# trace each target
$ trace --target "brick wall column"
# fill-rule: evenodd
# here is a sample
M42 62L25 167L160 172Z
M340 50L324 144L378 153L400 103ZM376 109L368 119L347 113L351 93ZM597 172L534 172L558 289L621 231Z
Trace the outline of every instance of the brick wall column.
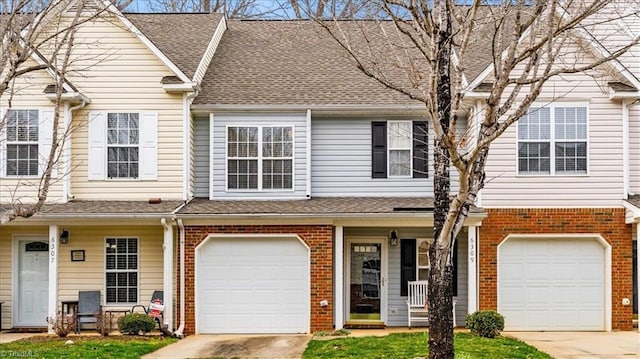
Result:
M575 234L580 233L599 234L611 245L612 299L612 330L632 330L632 306L622 306L622 298L632 298L632 229L630 225L625 224L625 210L621 208L573 208L561 209L487 209L488 215L480 227L479 246L479 309L497 309L497 246L510 234L541 234L566 233Z
M195 308L194 304L195 290L194 274L195 270L195 248L211 234L245 234L249 236L253 234L297 234L310 248L311 253L310 265L311 277L310 286L311 332L323 330L331 330L333 326L333 310L334 306L333 299L333 227L329 225L307 225L275 226L261 225L235 226L185 226L185 232L186 298L185 302L186 310L186 320L185 333L195 333ZM325 307L320 306L321 300L327 300L329 305Z

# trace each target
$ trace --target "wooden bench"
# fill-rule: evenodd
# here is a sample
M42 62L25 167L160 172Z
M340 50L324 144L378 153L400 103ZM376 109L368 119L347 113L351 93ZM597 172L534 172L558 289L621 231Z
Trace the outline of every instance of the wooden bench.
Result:
M427 294L428 296L428 281L424 280L420 281L408 281L408 296L407 300L408 320L408 327L411 328L413 322L422 322L427 324L429 320ZM453 324L455 328L456 318L455 310L456 308L456 300L453 300Z

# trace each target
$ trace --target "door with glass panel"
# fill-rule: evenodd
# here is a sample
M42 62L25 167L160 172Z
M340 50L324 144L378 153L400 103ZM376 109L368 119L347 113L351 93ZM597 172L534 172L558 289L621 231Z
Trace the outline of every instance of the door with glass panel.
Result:
M348 321L352 322L357 321L382 322L386 319L386 242L382 240L359 240L347 241L348 263L347 274L348 278L347 301Z

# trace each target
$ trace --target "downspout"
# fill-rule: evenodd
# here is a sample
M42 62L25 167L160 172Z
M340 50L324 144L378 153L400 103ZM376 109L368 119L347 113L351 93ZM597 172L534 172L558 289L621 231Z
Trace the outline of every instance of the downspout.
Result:
M630 195L635 195L630 190L630 143L629 134L630 136L629 127L629 110L633 105L637 104L640 100L631 101L627 100L622 100L622 116L623 144L622 142L623 150L623 198L628 199Z
M80 104L67 108L65 112L65 117L64 121L65 131L68 131L69 136L65 138L64 153L64 173L63 198L65 202L72 200L75 198L71 191L71 147L72 143L71 128L72 116L73 112L83 108L88 102L82 97ZM65 103L65 107L67 107L69 103Z
M191 196L191 187L190 183L191 179L191 126L190 105L192 101L199 93L199 87L194 90L196 91L184 95L183 108L183 128L184 136L183 140L184 146L183 150L185 155L185 158L183 166L184 177L183 188L183 201L189 201Z
M185 325L185 297L186 299L185 290L185 229L181 218L176 220L179 230L179 241L180 271L180 323L178 329L174 332L174 336L179 338L183 338L184 334L183 333Z

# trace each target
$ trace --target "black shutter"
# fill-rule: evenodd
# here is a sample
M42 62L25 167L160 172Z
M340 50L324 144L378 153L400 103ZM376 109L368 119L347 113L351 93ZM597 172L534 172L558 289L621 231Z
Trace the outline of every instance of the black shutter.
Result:
M401 239L401 274L400 272L401 280L400 286L401 290L401 296L408 296L408 281L412 281L416 280L416 239Z
M386 122L372 122L372 178L387 178L387 127Z
M427 125L427 121L413 121L413 178L428 178L428 146Z

